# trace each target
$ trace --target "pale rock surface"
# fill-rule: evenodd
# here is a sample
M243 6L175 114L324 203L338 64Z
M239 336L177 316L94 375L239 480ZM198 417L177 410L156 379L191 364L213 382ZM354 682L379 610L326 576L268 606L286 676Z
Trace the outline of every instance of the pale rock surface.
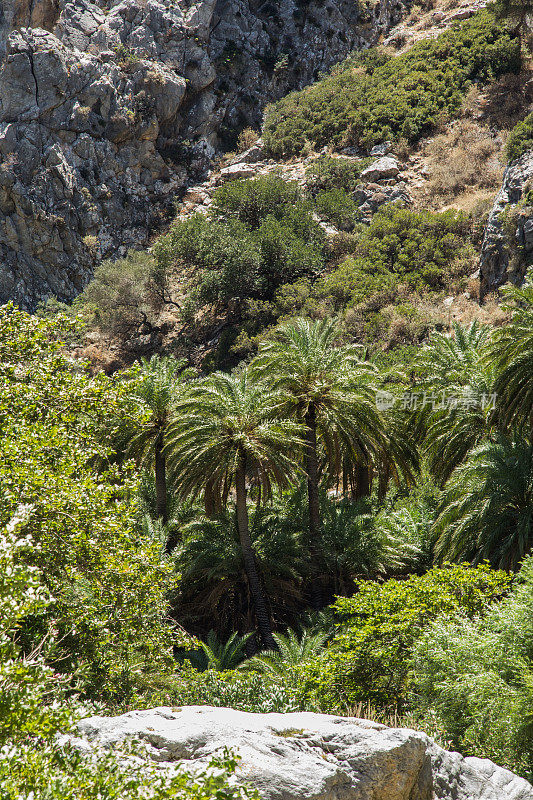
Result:
M505 171L502 186L495 200L487 221L480 260L480 277L481 297L485 296L509 280L519 285L523 280L527 263L531 263L533 252L533 202L524 203L518 214L513 215L515 222L513 231L506 231L505 212L513 211L520 202L526 199L524 195L530 187L533 176L533 150L525 153L518 159L510 164ZM512 252L521 254L521 259L511 259Z
M92 717L78 723L80 738L70 738L71 743L81 748L113 746L132 739L140 740L146 745L148 755L163 768L169 768L181 761L189 768L208 762L213 754L225 747L231 748L241 756L238 777L258 788L264 800L533 800L533 787L526 781L486 760L467 758L443 750L425 735L406 729L392 729L370 721L311 713L267 714L251 714L230 709L201 706L187 706L173 709L163 707L146 711L133 711L118 717Z
M360 176L362 181L378 181L384 179L395 177L400 172L397 160L395 158L388 156L383 156L362 171Z
M224 167L220 171L220 178L222 182L227 182L232 180L250 178L256 174L256 170L254 166L250 164L241 162Z

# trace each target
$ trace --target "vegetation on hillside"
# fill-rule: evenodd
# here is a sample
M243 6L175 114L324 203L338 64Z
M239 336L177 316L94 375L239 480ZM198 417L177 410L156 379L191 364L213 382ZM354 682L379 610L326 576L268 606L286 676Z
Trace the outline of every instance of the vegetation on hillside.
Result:
M329 76L301 91L290 94L267 109L264 128L264 139L272 157L283 158L303 153L308 148L357 146L367 150L377 143L400 138L412 142L431 132L442 118L457 112L466 93L474 81L487 81L503 74L518 71L520 64L519 39L504 22L497 19L492 11L484 11L466 22L447 29L434 40L429 39L418 42L402 55L395 57L373 50L358 54L335 68Z
M233 785L236 756L227 752L195 777L120 766L120 754L90 756L58 744L55 734L72 728L79 716L163 705L207 704L260 712L305 710L358 715L417 728L465 754L487 757L533 779L533 647L533 269L522 287L505 287L502 308L509 320L499 328L433 319L427 309L464 290L475 259L480 221L455 211L436 213L395 204L382 205L370 220L361 216L355 189L368 160L321 155L308 164L302 186L276 174L220 185L207 214L179 218L149 251L100 265L86 290L70 309L53 303L38 317L5 305L0 313L0 796L8 800L158 798L256 800L255 791ZM310 146L364 147L392 138L414 142L458 109L470 86L518 69L521 37L490 11L486 11L395 58L374 49L357 55L312 86L273 105L267 113L264 140L277 158L301 154ZM79 358L80 329L108 337L122 348L109 377ZM517 158L532 142L529 117L509 136L508 157Z
M18 766L9 771L9 798L25 787L42 793L43 775L75 797L81 781L100 785L110 794L125 778L113 761L91 762L54 744L49 738L93 702L114 710L165 703L208 703L252 710L310 709L359 713L365 703L376 717L393 712L466 753L489 756L530 776L531 728L524 710L530 697L531 655L522 621L530 602L532 534L531 377L527 359L533 342L532 274L524 288L510 290L511 330L522 336L520 350L513 350L506 332L456 326L450 337L435 335L414 362L411 377L380 370L363 348L342 343L342 329L333 322L300 320L280 326L247 367L201 377L170 357L148 361L111 379L88 373L86 365L67 356L62 342L73 326L64 317L46 321L5 306L0 315L1 382L0 503L3 544L0 699L2 740L9 743ZM205 775L197 788L177 779L180 796L209 796L214 778ZM471 641L465 674L455 672L445 641L460 652ZM479 400L502 381L507 376L506 390L480 416ZM157 451L165 459L166 509L162 514ZM468 694L468 686L483 686L483 704ZM139 774L122 791L144 786L148 777ZM464 430L462 443L453 444L453 424ZM439 403L452 396L449 421ZM498 644L488 650L481 644L488 635ZM494 697L500 715L486 715ZM408 399L426 396L420 410ZM458 703L466 712L458 721Z

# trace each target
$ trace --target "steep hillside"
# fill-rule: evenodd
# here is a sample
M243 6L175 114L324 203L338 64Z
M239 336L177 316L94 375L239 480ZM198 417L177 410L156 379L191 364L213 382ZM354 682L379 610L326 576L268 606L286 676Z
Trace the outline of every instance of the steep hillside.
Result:
M130 246L146 245L150 233L169 217L175 197L193 176L203 174L218 145L227 147L245 125L259 125L264 104L304 85L352 51L373 44L403 14L402 0L386 0L370 6L345 0L284 0L274 3L251 0L200 0L195 4L170 0L74 2L43 0L36 2L3 2L0 24L0 302L12 299L29 308L50 295L70 301L88 281L95 265L103 257L123 255Z
M98 267L95 279L77 303L92 330L90 348L82 350L107 368L159 350L179 352L204 369L230 366L254 352L261 337L279 320L300 314L318 318L340 315L348 335L375 350L400 350L393 358L406 358L433 328L447 327L452 321L501 323L506 317L479 279L479 261L487 216L502 181L505 143L512 128L525 115L532 95L527 64L521 58L517 33L494 13L467 5L410 12L426 20L413 22L412 47L405 40L406 21L390 33L391 45L353 54L328 75L301 91L291 93L267 108L262 140L248 128L239 139L236 153L227 153L205 181L188 186L173 224L148 252ZM430 36L419 39L426 28Z

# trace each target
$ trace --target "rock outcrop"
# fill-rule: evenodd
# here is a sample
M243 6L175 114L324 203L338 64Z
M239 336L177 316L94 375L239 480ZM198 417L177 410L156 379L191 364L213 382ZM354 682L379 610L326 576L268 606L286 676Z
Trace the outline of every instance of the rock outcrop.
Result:
M393 729L370 721L310 713L268 714L251 714L230 709L201 706L191 706L180 708L159 708L147 711L133 711L118 717L93 717L78 723L80 738L69 740L80 748L107 747L134 739L145 742L147 754L164 768L171 768L180 761L186 769L204 763L225 746L241 755L238 777L255 786L266 800L533 800L533 787L526 781L486 760L468 758L443 750L425 735L406 729Z
M518 284L523 280L528 265L533 262L533 151L528 151L508 166L505 172L502 186L495 200L488 219L483 242L480 263L480 293L481 299L508 280Z
M71 300L87 283L95 263L104 257L121 255L130 245L146 245L152 232L168 215L177 192L205 172L217 146L231 143L242 126L259 124L264 104L308 83L322 71L355 49L371 45L401 17L404 0L381 0L370 9L348 0L281 0L277 3L238 0L94 0L3 0L0 17L0 303L10 299L30 309L52 293L62 300Z

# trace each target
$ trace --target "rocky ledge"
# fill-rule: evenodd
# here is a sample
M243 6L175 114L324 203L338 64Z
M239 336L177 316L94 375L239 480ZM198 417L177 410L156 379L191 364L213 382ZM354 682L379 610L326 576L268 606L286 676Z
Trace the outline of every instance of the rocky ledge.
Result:
M266 800L533 800L533 787L526 781L487 760L468 758L442 749L426 735L407 729L395 729L365 720L310 713L266 714L247 713L230 709L201 706L188 706L180 708L163 707L145 711L133 711L118 717L91 717L79 723L79 739L70 738L71 743L83 749L114 746L135 739L144 742L148 756L165 768L171 768L180 761L186 768L204 764L221 748L228 747L241 756L238 778L254 786Z
M502 186L495 200L489 215L485 231L480 262L480 285L482 298L509 280L517 285L523 281L527 267L531 265L533 256L533 196L531 192L533 184L533 150L529 150L508 166L505 172Z

